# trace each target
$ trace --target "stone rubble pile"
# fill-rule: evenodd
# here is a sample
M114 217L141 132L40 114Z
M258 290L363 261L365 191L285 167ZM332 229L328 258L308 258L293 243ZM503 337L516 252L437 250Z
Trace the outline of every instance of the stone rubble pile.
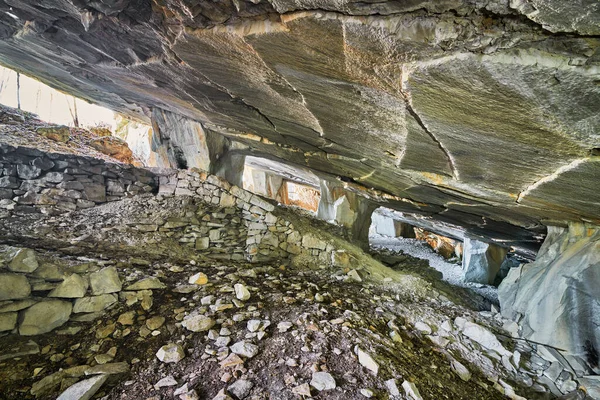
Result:
M5 144L0 144L0 215L5 217L13 212L23 213L40 212L48 214L65 212L88 208L104 203L118 200L133 195L155 191L157 185L155 175L150 171L130 166L107 163L103 160L89 157L52 153L45 153L35 149L23 147L15 147Z

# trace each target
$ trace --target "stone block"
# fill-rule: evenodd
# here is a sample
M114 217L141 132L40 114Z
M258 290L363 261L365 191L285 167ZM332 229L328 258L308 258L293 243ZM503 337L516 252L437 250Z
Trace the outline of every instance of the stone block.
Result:
M49 300L38 303L23 311L19 328L19 334L26 336L30 336L49 332L67 322L71 314L73 306L71 302L59 300Z
M17 312L9 312L5 313L0 313L0 332L8 331L12 331L16 326L18 314Z
M87 200L96 202L97 203L101 203L106 202L106 189L104 185L95 184L91 184L85 186L84 190Z

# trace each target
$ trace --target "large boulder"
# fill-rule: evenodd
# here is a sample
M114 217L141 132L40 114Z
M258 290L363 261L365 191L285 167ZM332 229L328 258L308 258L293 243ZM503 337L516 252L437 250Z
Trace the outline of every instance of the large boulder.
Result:
M522 327L522 336L531 340L565 350L573 367L583 373L586 365L600 373L597 354L600 345L600 228L573 222L568 228L556 227L548 227L548 235L534 262L511 269L508 275L499 287L499 298L503 315L519 322Z
M36 304L23 311L21 317L21 321L19 325L19 334L26 336L36 335L49 332L67 322L71 314L72 308L72 303L68 301L56 300L48 300Z
M468 238L465 238L464 242L463 259L464 281L485 284L493 284L496 276L500 270L503 262L507 254L507 249L499 246Z

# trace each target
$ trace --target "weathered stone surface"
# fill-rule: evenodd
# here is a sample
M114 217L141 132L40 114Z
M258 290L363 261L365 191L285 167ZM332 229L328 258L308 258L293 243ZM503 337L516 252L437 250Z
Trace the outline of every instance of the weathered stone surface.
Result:
M60 395L56 400L87 400L91 399L104 383L107 379L109 375L100 375L78 382L71 386Z
M313 372L311 381L310 385L319 391L331 390L336 388L336 381L330 373L324 372Z
M469 238L465 238L463 250L463 266L465 281L486 284L493 284L497 275L506 256L508 249Z
M138 281L131 285L127 286L125 290L129 290L136 291L140 290L157 289L162 289L166 287L158 278L154 277L148 277L150 278L145 278Z
M17 321L18 313L14 312L10 312L6 313L0 313L0 332L5 331L10 331L14 329L16 325Z
M87 281L78 274L72 274L64 279L62 283L48 294L48 297L69 298L80 298L85 296L88 286Z
M102 311L113 304L117 302L117 297L113 294L102 294L102 295L86 297L77 299L74 304L73 309L73 313L90 313Z
M182 321L182 326L189 330L193 332L200 332L207 331L213 327L217 323L213 318L207 317L203 315L194 315L196 316L191 316L187 318Z
M71 302L59 300L48 300L36 304L23 311L19 325L19 334L29 336L49 332L62 325L69 320L73 307Z
M4 38L0 43L3 62L52 85L155 124L152 146L156 158L175 166L211 161L213 172L217 172L253 151L342 178L343 185L380 201L364 188L384 190L386 206L407 212L418 212L461 227L472 233L537 247L529 242L543 230L539 221L554 219L600 221L591 206L598 203L598 194L591 190L598 157L594 126L598 125L597 55L598 47L598 3L592 0L575 3L562 0L469 1L371 2L275 1L212 4L200 19L191 16L190 6L169 0L164 8L120 2L96 6L61 4L39 10L33 0L3 2L16 18L2 20ZM59 25L55 35L32 34L13 41L13 36L35 22L36 26L52 26L65 15L87 23ZM566 166L582 161L580 179L567 180L576 190L568 197L554 190L552 182L568 175ZM131 15L130 19L101 19L88 9L111 15ZM105 57L118 61L114 68L106 68ZM84 59L87 73L77 73ZM544 193L553 194L546 203Z
M70 131L68 127L64 126L53 126L49 127L41 127L37 129L37 133L45 137L55 141L62 142L67 142L70 137Z
M499 296L502 314L506 317L518 320L523 328L522 333L523 337L563 349L571 356L577 358L585 364L594 359L593 349L600 349L600 335L597 309L600 309L600 294L598 290L600 286L600 229L588 225L572 223L568 229L557 227L549 227L548 234L535 262L511 269L508 275L499 287Z
M177 344L171 343L161 347L156 354L156 357L161 361L165 363L177 363L185 357L185 353L182 347Z
M38 268L38 264L36 255L34 250L28 249L19 249L12 260L9 264L8 267L11 271L16 272L20 272L29 273L34 271Z
M90 282L92 293L96 295L120 292L122 288L122 283L117 271L115 267L107 267L96 272L90 273Z
M26 277L22 275L12 274L0 274L0 300L22 299L28 297L31 292L31 287Z

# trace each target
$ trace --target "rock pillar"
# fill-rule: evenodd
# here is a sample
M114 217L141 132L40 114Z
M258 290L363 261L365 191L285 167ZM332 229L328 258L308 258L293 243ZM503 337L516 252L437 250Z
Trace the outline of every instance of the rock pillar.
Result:
M507 249L491 244L468 238L465 238L464 242L463 257L463 262L462 264L465 276L465 281L486 284L493 284L496 276L500 270L502 264L507 254Z
M365 198L354 193L345 190L341 184L336 182L321 180L320 184L321 190L321 195L319 205L317 212L317 217L337 224L346 227L349 231L352 239L358 242L363 248L368 249L369 244L368 239L368 234L371 223L371 217L373 212L378 206Z
M600 343L600 227L579 223L571 223L568 228L556 227L549 227L547 236L538 254L535 262L524 264L517 268L512 268L499 287L499 297L502 313L506 317L518 321L522 328L522 336L528 339L564 350L570 364L578 374L589 375L592 371L596 374L600 373L599 359Z
M151 143L151 149L156 155L156 165L161 166L181 169L198 168L221 177L233 184L241 187L245 160L245 155L235 152L235 144L218 134L204 128L201 123L181 115L155 107L152 113L152 121L153 133Z

